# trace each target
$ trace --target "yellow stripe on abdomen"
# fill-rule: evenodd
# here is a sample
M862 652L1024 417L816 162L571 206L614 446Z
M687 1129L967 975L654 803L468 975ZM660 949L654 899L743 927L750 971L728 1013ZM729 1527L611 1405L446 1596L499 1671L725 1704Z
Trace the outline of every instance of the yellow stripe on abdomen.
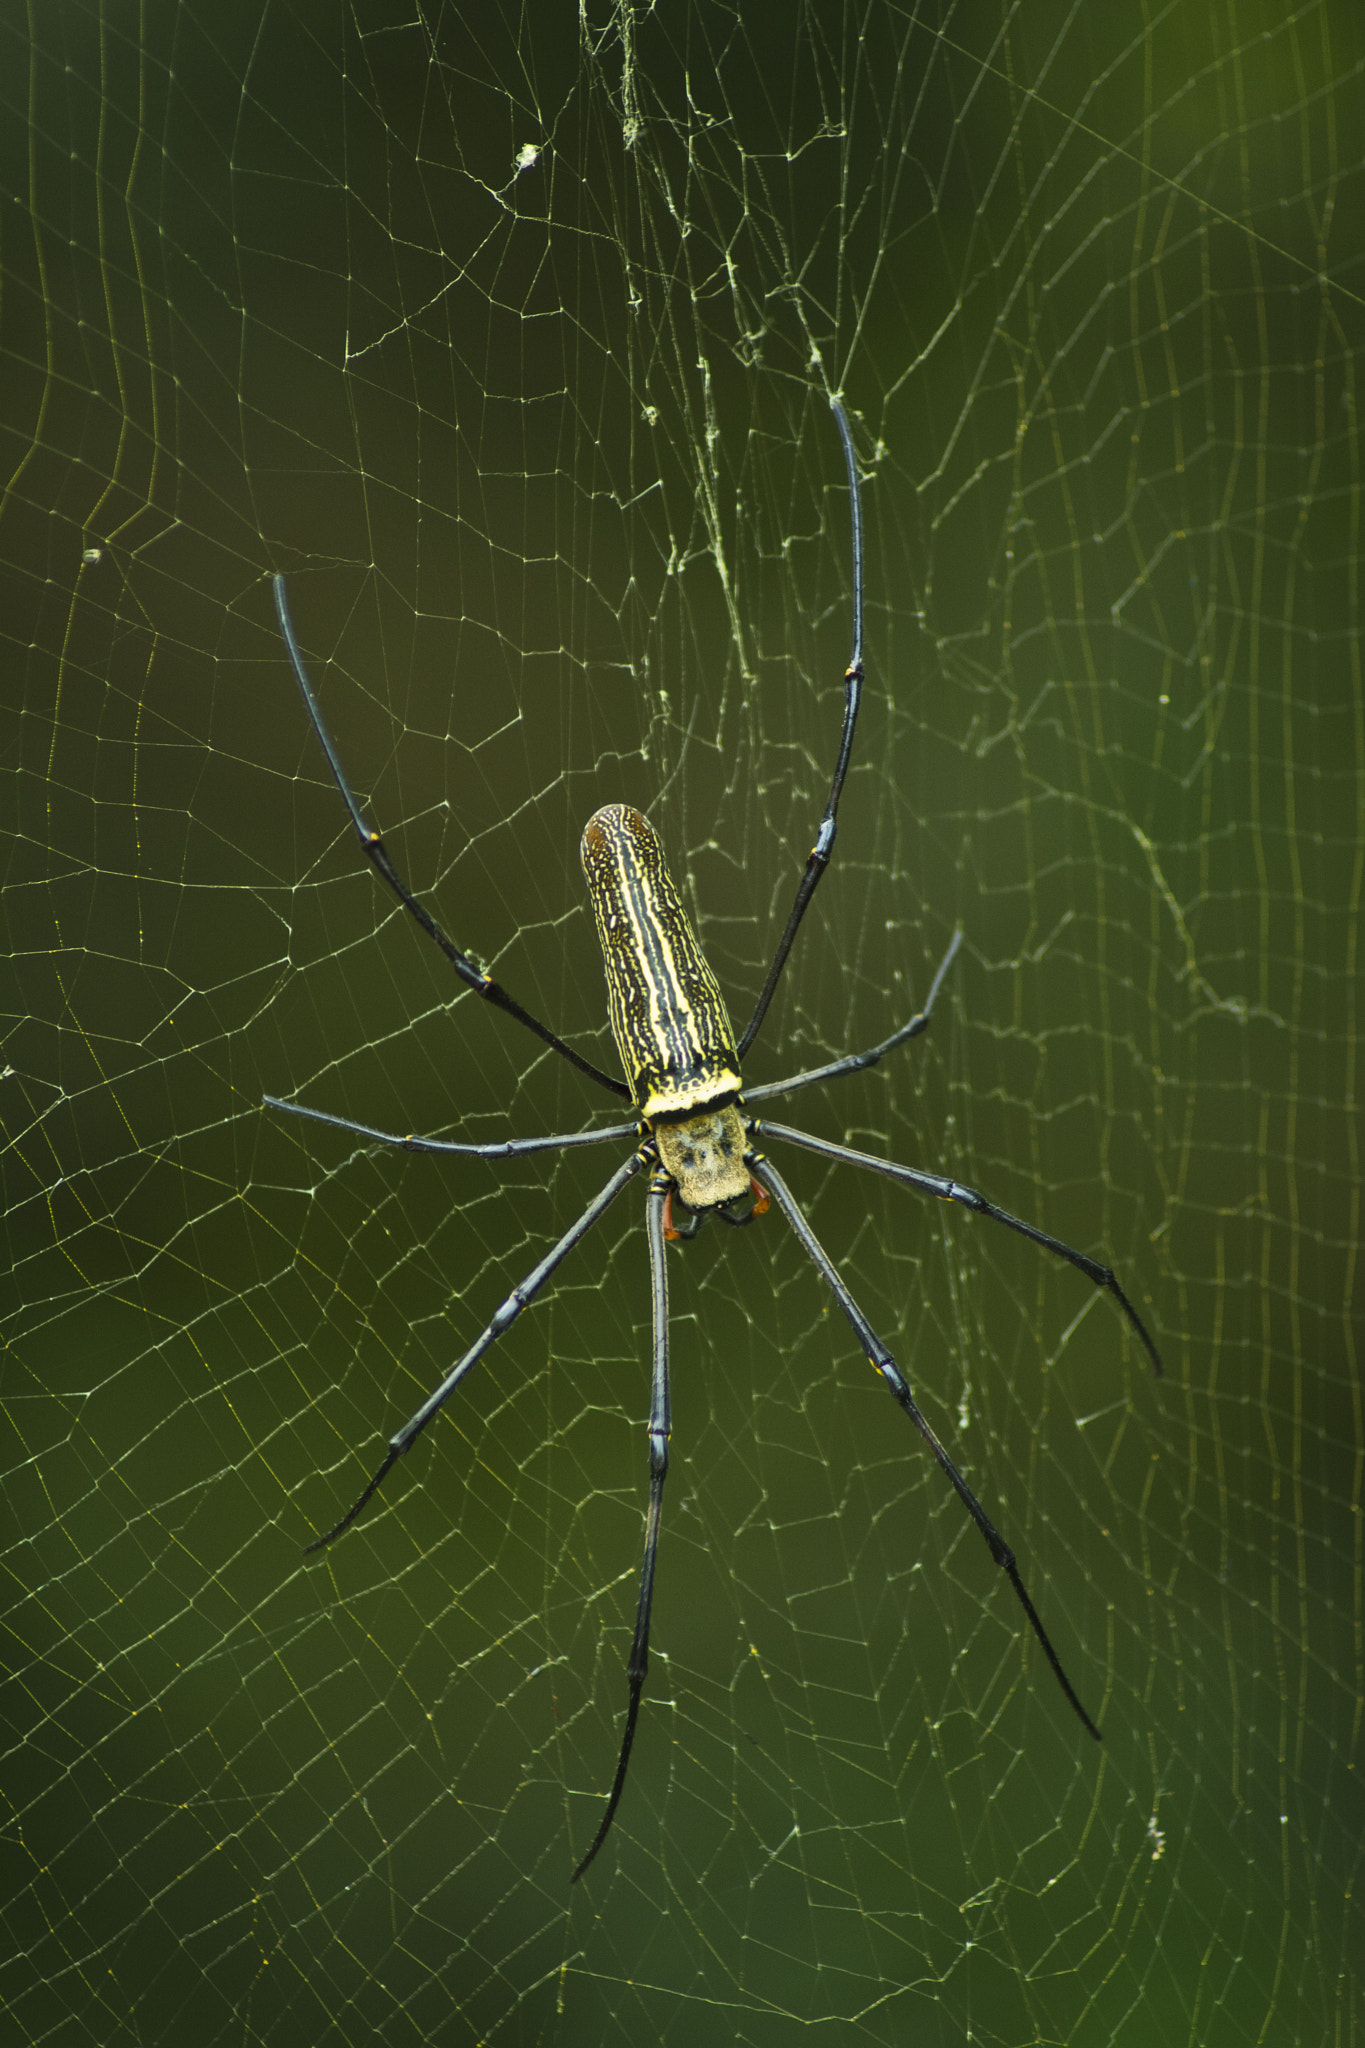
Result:
M720 989L704 957L668 868L657 836L639 811L620 804L603 807L587 822L581 845L581 858L593 904L605 963L609 1017L622 1065L642 1118L676 1119L735 1098L741 1085L735 1039Z

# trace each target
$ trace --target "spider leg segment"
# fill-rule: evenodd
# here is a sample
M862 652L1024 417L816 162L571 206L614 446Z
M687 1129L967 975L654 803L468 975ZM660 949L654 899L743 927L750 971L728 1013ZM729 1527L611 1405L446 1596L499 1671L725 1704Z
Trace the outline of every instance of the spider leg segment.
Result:
M331 1126L374 1143L387 1145L413 1154L451 1154L489 1159L510 1158L543 1151L577 1148L638 1135L639 1125L635 1122L608 1126L584 1132L475 1143L428 1138L413 1134L391 1134L331 1113L266 1095L262 1100L267 1107Z
M847 1055L823 1067L804 1071L780 1081L744 1089L745 1106L753 1102L785 1095L795 1090L867 1069L877 1064L888 1054L927 1029L943 982L962 942L962 929L958 927L936 973L923 1009L880 1044L864 1052Z
M989 1201L978 1191L962 1183L826 1141L798 1129L752 1119L752 1131L793 1144L824 1158L861 1167L921 1192L956 1203L1000 1223L1066 1261L1114 1297L1148 1353L1156 1375L1164 1376L1162 1361L1149 1332L1119 1284L1114 1270Z
M594 1860L610 1831L625 1783L648 1666L649 1633L664 1485L667 1474L671 1425L668 1336L668 1302L664 1220L664 1209L672 1186L669 1177L662 1170L654 1176L647 1201L646 1218L651 1270L652 1356L651 1399L648 1428L650 1485L635 1629L627 1667L628 1693L627 1715L615 1776L597 1833L572 1874L571 1883L577 1883Z
M365 855L390 889L449 960L461 982L525 1027L595 1082L619 1096L629 1099L629 1088L591 1063L521 1006L500 984L473 964L413 894L393 864L379 833L367 824L349 784L334 743L324 723L305 666L290 616L284 576L275 574L273 588L280 627L306 708Z
M850 493L853 583L853 645L845 675L845 709L839 749L824 812L786 924L751 1017L738 1042L738 1056L742 1060L759 1031L806 911L831 858L837 831L837 812L852 752L864 678L863 657L863 547L860 494L857 462L848 420L840 400L829 399L842 440Z
M587 1235L630 1180L652 1161L652 1148L642 1147L625 1160L562 1238L507 1298L473 1344L401 1430L392 1435L385 1459L355 1502L332 1529L307 1546L304 1554L311 1554L331 1544L361 1513L399 1458L406 1453L473 1366L512 1325L580 1241Z
M983 1537L996 1564L1005 1572L1069 1704L1093 1738L1102 1740L1099 1729L1084 1708L1068 1678L1021 1579L1014 1552L1000 1534L922 1412L891 1353L878 1338L818 1240L786 1184L767 1159L751 1153L753 1165L761 1167L773 1195L802 1246L833 1293L867 1357L929 1447Z

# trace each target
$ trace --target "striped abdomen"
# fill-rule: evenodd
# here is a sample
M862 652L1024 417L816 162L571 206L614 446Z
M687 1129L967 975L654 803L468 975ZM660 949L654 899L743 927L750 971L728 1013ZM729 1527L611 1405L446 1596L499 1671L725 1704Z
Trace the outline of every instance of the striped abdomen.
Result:
M745 1162L746 1136L737 1101L741 1083L735 1040L721 992L704 957L665 862L660 842L642 814L627 805L611 805L597 811L584 830L581 853L604 955L609 1016L622 1064L641 1118L650 1125L663 1167L674 1179L681 1202L694 1212L720 1208L740 1222L753 1210L755 1189Z
M605 959L609 1017L624 1070L642 1118L676 1118L736 1097L741 1085L735 1040L721 992L703 955L667 866L658 837L639 811L623 804L600 809L585 827L580 851Z

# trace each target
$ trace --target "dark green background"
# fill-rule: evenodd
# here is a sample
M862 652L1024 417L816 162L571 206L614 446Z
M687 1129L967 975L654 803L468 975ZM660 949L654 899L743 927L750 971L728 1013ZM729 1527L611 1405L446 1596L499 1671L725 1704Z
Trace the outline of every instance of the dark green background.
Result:
M6 1047L6 1957L0 1981L17 2038L37 2042L497 2042L1346 2043L1360 2040L1361 1412L1356 1348L1358 931L1365 715L1358 652L1365 93L1355 8L1217 8L559 7L66 5L0 15L3 691L14 1019ZM920 1001L957 923L966 937L928 1040L788 1113L823 1134L954 1173L1118 1267L1167 1358L1156 1383L1111 1303L1007 1234L792 1154L787 1177L1009 1538L1105 1747L1081 1735L987 1556L775 1217L672 1257L675 1431L649 1691L619 1824L588 1882L570 1891L617 1749L645 1486L648 1300L639 1197L632 1191L332 1554L305 1565L299 1548L353 1496L381 1445L607 1174L607 1153L492 1168L400 1157L261 1112L267 1090L378 1124L479 1137L577 1128L611 1104L471 999L366 870L304 719L273 622L268 575L287 571L298 629L357 789L453 935L595 1059L612 1062L576 838L599 802L639 802L661 829L736 1017L747 1016L823 801L851 632L847 496L826 391L844 394L866 476L869 691L835 861L748 1070L754 1082L881 1038Z

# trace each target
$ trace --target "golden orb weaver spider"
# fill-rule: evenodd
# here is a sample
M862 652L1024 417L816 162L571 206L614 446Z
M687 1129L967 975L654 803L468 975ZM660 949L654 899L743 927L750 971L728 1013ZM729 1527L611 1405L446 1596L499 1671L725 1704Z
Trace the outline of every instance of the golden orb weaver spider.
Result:
M581 1879L608 1836L624 1788L647 1671L650 1621L670 1432L666 1239L694 1237L709 1213L745 1225L776 1201L895 1400L921 1434L1009 1581L1071 1707L1092 1738L1101 1733L1079 1700L1024 1585L1014 1555L923 1414L892 1355L874 1332L774 1166L757 1148L758 1138L775 1139L834 1162L858 1166L1001 1223L1068 1262L1114 1296L1160 1374L1157 1348L1112 1270L949 1178L890 1162L748 1114L747 1105L868 1068L924 1030L962 934L955 934L922 1010L879 1045L774 1083L744 1091L740 1065L758 1033L806 910L831 858L863 687L863 551L858 471L851 433L841 402L830 399L845 456L851 507L854 629L839 750L825 809L788 918L749 1023L738 1041L652 829L639 812L622 805L606 805L585 826L581 854L604 956L610 1022L628 1085L605 1073L535 1018L459 949L413 895L360 810L316 701L291 621L283 576L273 578L279 623L306 709L367 859L446 956L460 981L542 1039L589 1078L632 1104L632 1121L594 1131L473 1144L396 1135L268 1095L267 1105L408 1151L497 1159L631 1138L635 1147L575 1222L504 1302L456 1365L391 1440L381 1464L342 1519L306 1549L318 1552L348 1528L466 1375L521 1314L634 1176L650 1172L646 1217L652 1288L652 1377L648 1432L650 1485L635 1628L627 1666L628 1706L615 1775L597 1832L570 1879Z

